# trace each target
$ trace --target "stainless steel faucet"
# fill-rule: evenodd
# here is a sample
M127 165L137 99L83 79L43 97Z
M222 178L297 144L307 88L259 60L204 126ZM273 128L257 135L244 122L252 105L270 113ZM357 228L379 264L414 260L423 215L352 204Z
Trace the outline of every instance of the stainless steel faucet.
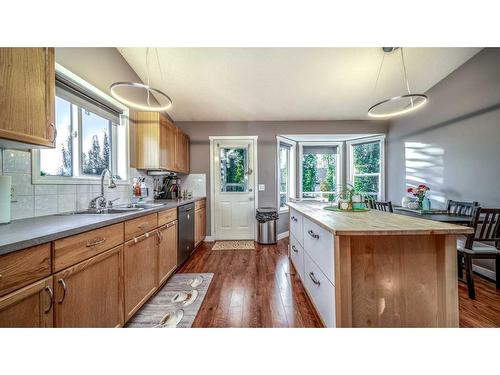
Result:
M108 181L108 189L112 189L116 188L116 185L114 181L113 176L111 172L108 168L106 168L102 171L101 176L100 184L101 186L101 191L99 196L92 199L90 203L89 204L89 210L94 210L98 209L97 204L99 207L99 209L105 209L107 204L107 200L104 196L104 178L106 174L106 172L108 172L110 177Z

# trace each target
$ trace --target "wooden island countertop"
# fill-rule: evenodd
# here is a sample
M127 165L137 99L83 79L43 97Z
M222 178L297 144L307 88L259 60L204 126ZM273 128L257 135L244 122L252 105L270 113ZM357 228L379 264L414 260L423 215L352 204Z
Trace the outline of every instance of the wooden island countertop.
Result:
M336 235L400 235L404 234L409 235L416 234L468 234L473 232L473 229L468 227L401 215L376 210L372 210L364 212L350 212L330 211L322 208L329 204L312 201L307 202L288 202L287 205L322 227Z
M286 203L290 208L290 241L292 250L290 256L296 270L326 326L333 327L458 327L457 236L472 233L473 228L374 210L363 212L345 212L324 210L325 203L307 201Z

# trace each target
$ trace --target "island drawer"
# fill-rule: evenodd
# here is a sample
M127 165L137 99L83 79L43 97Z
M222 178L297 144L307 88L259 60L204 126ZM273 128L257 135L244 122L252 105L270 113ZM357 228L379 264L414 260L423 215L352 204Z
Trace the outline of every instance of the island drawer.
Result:
M304 233L304 249L318 266L330 281L331 283L335 284L334 271L334 238L333 234L306 218L303 219Z
M147 215L134 219L125 222L125 241L131 240L132 238L137 237L147 232L155 229L158 225L158 216L157 213Z
M48 243L27 249L14 252L0 256L0 296L1 296L48 276L51 274L51 251L50 244Z
M177 208L172 208L158 213L158 226L161 226L177 219Z
M330 328L335 327L335 287L327 278L307 253L304 253L304 285L318 313L321 317L325 325Z
M119 223L113 225L93 230L54 241L54 271L57 272L119 245L124 242L124 227L123 223Z
M290 257L293 264L297 273L302 281L304 280L304 251L302 247L298 242L294 235L292 233L289 238L290 240Z
M296 211L292 209L290 209L290 233L293 234L300 244L303 245L303 241L304 237L303 232L303 216Z

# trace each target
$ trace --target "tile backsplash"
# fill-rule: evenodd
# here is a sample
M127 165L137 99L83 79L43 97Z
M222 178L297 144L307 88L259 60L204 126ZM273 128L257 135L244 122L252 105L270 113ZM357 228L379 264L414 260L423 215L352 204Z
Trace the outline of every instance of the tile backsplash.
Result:
M11 203L11 209L12 220L38 216L42 216L79 210L86 209L91 199L100 194L100 184L92 185L32 185L31 180L31 152L5 149L0 149L0 174L12 176L12 184L15 188L14 202ZM117 199L114 204L129 203L131 194L131 187L127 185L118 185L116 189L107 189L105 184L105 195L107 199ZM146 177L146 183L149 188L150 198L152 198L152 178L141 171L130 168L130 177Z

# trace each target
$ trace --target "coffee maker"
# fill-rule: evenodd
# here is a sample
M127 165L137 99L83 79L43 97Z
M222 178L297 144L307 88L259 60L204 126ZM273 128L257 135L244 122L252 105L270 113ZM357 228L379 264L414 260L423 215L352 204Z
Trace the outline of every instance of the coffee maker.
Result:
M178 176L174 174L163 176L154 176L154 199L179 199L181 196L181 180Z

